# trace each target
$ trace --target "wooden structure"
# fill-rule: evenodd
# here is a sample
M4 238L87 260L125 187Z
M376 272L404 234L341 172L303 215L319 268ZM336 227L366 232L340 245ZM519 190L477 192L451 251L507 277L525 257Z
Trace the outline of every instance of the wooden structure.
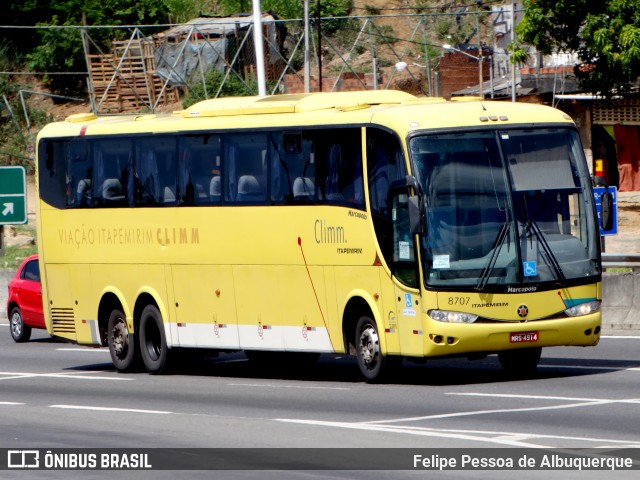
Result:
M129 40L114 41L110 52L90 53L91 40L84 31L83 36L89 74L89 84L95 113L154 112L160 107L177 102L182 89L186 88L195 74L202 76L210 68L234 70L239 77L247 79L255 76L255 55L251 31L253 23L252 15L237 15L232 17L214 18L205 17L197 18L149 37L144 37L137 28ZM267 80L278 80L286 65L282 52L286 29L276 22L276 17L267 13L262 13L262 22ZM198 54L194 64L193 51L203 52L205 48L215 51L218 60L208 64L205 55Z
M87 55L87 61L89 68L90 84L95 104L95 113L113 113L137 111L154 111L157 107L179 101L179 92L176 87L172 87L165 83L155 70L154 47L153 42L135 34L130 40L113 42L111 52L106 54Z

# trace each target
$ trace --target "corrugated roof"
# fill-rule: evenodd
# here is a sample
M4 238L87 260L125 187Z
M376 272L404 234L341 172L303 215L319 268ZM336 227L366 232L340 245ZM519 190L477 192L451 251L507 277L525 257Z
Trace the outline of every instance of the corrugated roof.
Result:
M233 16L219 17L200 17L192 19L184 24L178 25L167 30L154 35L153 37L160 40L175 37L182 37L190 35L195 31L203 36L212 37L220 37L225 36L228 32L233 31L238 27L242 29L247 28L253 23L253 18L251 14L238 14ZM261 20L276 21L275 17L267 13L262 13Z

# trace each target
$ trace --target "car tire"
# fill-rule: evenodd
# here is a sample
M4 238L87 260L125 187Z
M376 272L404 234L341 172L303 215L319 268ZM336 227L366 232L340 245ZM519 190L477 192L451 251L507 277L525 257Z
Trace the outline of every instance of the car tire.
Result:
M15 342L20 343L27 342L30 338L32 330L30 326L25 325L23 317L21 311L19 307L13 307L10 313L9 320L11 336Z

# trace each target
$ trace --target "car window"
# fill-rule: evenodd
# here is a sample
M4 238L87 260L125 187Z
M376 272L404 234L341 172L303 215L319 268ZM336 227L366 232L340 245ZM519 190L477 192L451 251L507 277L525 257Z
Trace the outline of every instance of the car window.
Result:
M36 282L40 282L39 264L38 260L33 260L28 262L25 266L22 274L22 278L28 280L34 281Z

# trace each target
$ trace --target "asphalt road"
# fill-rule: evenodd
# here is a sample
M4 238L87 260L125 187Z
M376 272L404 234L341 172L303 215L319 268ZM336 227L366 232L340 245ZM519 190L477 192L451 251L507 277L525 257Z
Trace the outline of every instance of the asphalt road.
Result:
M462 359L430 361L423 365L407 364L391 384L369 385L361 381L355 362L349 357L324 356L313 366L276 371L258 368L239 353L182 365L169 375L151 376L145 373L122 374L114 371L107 349L92 349L59 342L36 330L28 344L15 344L10 337L6 321L0 324L0 449L59 448L82 449L131 448L310 448L369 449L388 447L413 449L546 447L553 448L640 448L640 337L604 338L596 348L558 348L545 350L537 373L529 379L507 378L494 357L472 362ZM137 472L0 471L1 478L382 478L376 471L251 471ZM514 472L468 472L452 471L439 474L445 478L514 478ZM385 478L425 478L432 471L388 471ZM607 478L606 472L562 472L562 478ZM521 478L557 478L540 470L517 472ZM610 478L635 478L636 472L616 472Z

